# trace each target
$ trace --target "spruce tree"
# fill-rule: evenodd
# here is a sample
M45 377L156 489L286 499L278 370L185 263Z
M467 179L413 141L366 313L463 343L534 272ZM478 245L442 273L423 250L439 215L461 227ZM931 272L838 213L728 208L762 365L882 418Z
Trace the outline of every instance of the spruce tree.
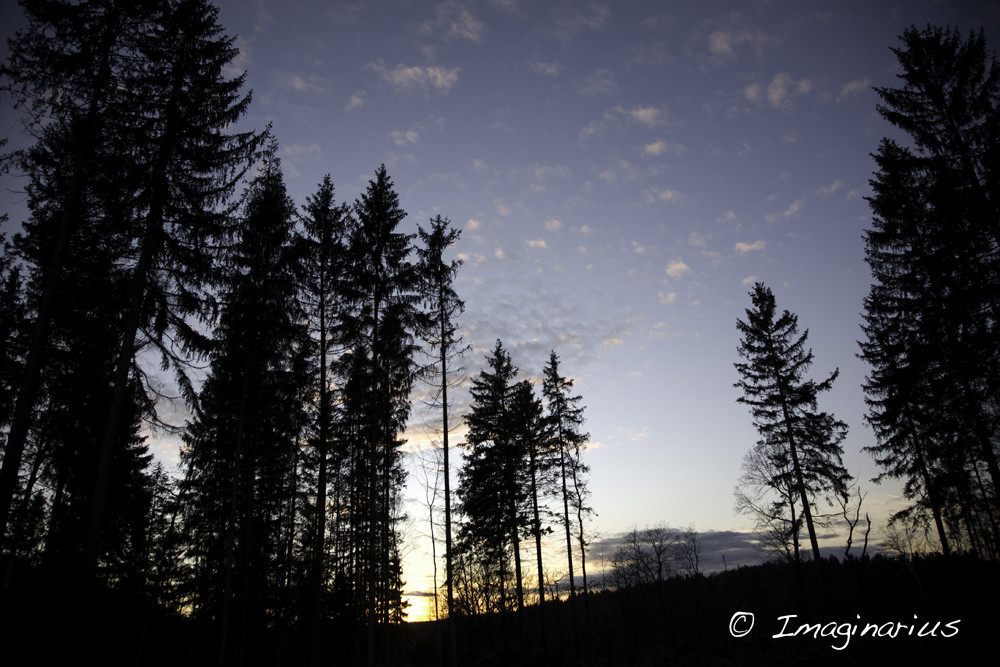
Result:
M446 578L446 599L449 612L449 647L450 664L457 665L455 625L451 617L454 608L454 576L452 536L451 472L449 438L452 427L449 422L449 388L455 381L454 359L464 352L456 320L464 310L464 303L458 296L454 288L455 277L462 263L460 259L445 262L444 251L458 241L461 231L450 227L450 221L438 215L430 221L430 230L418 226L418 234L423 246L418 248L419 264L422 275L421 294L430 320L424 336L426 342L436 353L434 374L436 395L431 404L440 405L443 462Z
M967 547L985 543L995 555L1000 539L995 510L1000 491L1000 474L995 451L1000 380L1000 350L995 324L1000 307L1000 264L996 261L1000 235L1000 204L997 175L1000 139L1000 68L981 31L963 38L958 29L908 28L901 37L903 46L892 49L901 65L899 88L878 88L881 115L912 138L910 147L885 138L874 156L879 169L872 181L872 227L866 231L866 258L875 279L865 304L861 357L872 367L864 385L877 444L867 448L883 469L882 476L905 479L904 492L916 502L897 516L923 522L929 513L946 554L956 539Z
M327 531L330 488L334 489L332 515L337 518L341 499L337 493L345 456L335 437L335 426L338 419L338 397L332 365L334 358L340 351L339 321L342 285L347 275L345 271L345 236L350 212L346 205L336 205L334 201L334 185L327 174L314 195L308 198L301 215L303 230L299 238L302 259L299 297L309 324L309 332L313 342L309 384L314 401L310 411L307 468L312 472L314 487L305 542L310 548L306 591L310 662L317 665L320 660L322 605L329 565Z
M488 367L472 379L470 412L464 417L468 428L465 445L467 449L460 475L457 493L463 522L459 529L455 547L456 552L488 565L486 585L497 588L498 596L488 611L506 612L512 606L521 607L517 588L513 600L509 593L511 570L515 563L516 537L525 524L523 510L527 496L525 477L527 466L523 439L517 437L515 403L517 369L513 365L509 355L499 339L487 360Z
M376 642L379 626L400 620L403 614L396 524L401 520L401 435L411 410L409 395L418 370L416 365L417 337L426 324L419 306L420 274L411 259L413 236L397 230L405 215L383 164L354 206L354 215L347 236L347 271L350 279L343 282L342 341L345 351L336 362L337 373L342 377L342 396L352 452L352 531L359 569L351 579L358 588L361 617L367 619L368 641L367 660L376 661Z
M220 662L241 664L265 629L268 618L282 620L282 558L287 549L285 529L302 424L304 354L309 350L296 295L297 256L293 242L294 206L286 194L279 163L271 154L250 189L237 242L228 263L228 272L209 375L202 388L198 410L185 435L183 457L188 472L182 486L189 543L186 557L196 564L195 585L197 615L217 621L220 628Z
M32 424L50 344L50 329L59 297L63 268L72 240L86 234L100 235L103 230L94 229L96 189L116 181L122 161L114 157L111 127L124 110L122 77L134 75L137 71L131 56L138 50L136 38L144 34L143 16L149 6L145 3L125 3L112 0L97 0L88 3L52 2L23 2L26 26L9 40L10 58L0 69L3 90L9 95L14 108L22 112L26 131L37 140L34 145L9 156L9 163L27 176L26 192L33 228L26 229L27 242L35 245L34 263L29 288L29 306L35 314L11 417L0 478L0 546L4 539L22 458Z
M546 414L557 479L557 493L562 505L562 522L565 535L571 602L573 609L573 621L574 635L579 635L576 617L576 589L573 552L574 531L580 556L584 593L587 587L586 566L585 516L591 511L584 502L587 495L586 476L590 469L581 461L581 451L590 434L580 431L584 421L583 407L579 405L581 397L572 395L573 380L562 376L559 369L559 358L553 350L543 373L543 394L547 403Z
M786 310L778 316L773 292L757 282L751 292L752 308L746 309L746 320L736 320L742 338L738 351L744 361L734 364L742 379L734 385L744 393L737 401L749 406L755 426L761 438L757 446L787 453L795 489L795 501L802 509L814 560L820 559L813 509L817 497L832 494L843 494L851 478L842 463L842 443L848 426L830 414L818 411L818 395L830 389L838 374L836 370L824 381L817 383L805 375L813 360L812 351L805 347L809 331L798 334L798 317Z

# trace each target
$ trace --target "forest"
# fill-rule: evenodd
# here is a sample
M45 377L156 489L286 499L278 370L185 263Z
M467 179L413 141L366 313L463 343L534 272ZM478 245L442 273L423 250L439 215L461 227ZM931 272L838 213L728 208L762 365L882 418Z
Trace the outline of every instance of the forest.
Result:
M90 657L112 664L318 665L323 664L761 664L804 657L817 664L838 661L846 644L867 657L965 652L988 632L968 615L977 586L996 579L1000 544L1000 338L996 331L1000 270L1000 67L983 34L931 27L908 29L897 49L902 87L877 89L882 117L911 138L906 146L886 138L877 146L865 248L873 284L864 305L859 355L871 368L863 388L881 477L902 480L908 506L891 517L897 557L851 552L851 540L862 540L862 499L842 460L846 425L818 405L839 374L810 379L813 356L794 314L779 310L772 289L756 283L743 319L734 376L760 439L747 454L735 494L737 511L754 521L768 565L703 573L697 532L658 526L626 532L608 567L593 562L584 405L556 350L525 378L500 339L486 355L483 371L464 376L463 302L454 285L463 263L448 253L463 231L438 214L407 235L395 184L383 164L353 201L338 201L330 174L303 203L289 198L272 128L236 131L252 102L243 77L229 74L239 51L209 0L23 0L26 26L9 40L10 58L0 66L0 94L20 115L31 146L5 153L1 168L24 175L28 214L13 237L0 239L0 618L8 646L31 645L42 663ZM408 623L401 565L405 435L418 391L433 408L441 529L442 588L432 623ZM802 609L803 622L836 622L826 634L739 640L731 616L753 604L761 623ZM822 557L817 539L838 502L851 529L844 559ZM150 429L171 432L181 441L181 474L171 475L149 450ZM867 620L912 624L905 637L837 630ZM163 413L170 400L183 400L190 417L179 426ZM557 557L569 575L554 583L546 567ZM465 415L453 410L460 390L472 396Z

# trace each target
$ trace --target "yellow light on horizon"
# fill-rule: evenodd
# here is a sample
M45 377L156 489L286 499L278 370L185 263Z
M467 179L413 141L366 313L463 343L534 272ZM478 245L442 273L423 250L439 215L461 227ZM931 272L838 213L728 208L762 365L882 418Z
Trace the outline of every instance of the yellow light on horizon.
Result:
M407 609L406 622L422 622L435 620L434 601L433 597L429 595L404 595L403 599L408 605Z

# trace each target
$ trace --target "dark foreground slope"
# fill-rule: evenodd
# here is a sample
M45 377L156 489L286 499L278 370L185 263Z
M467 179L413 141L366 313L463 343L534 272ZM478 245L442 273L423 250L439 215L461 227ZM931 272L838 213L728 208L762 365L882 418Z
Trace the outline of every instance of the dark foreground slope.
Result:
M659 585L593 593L574 604L564 600L546 604L544 646L538 607L527 607L520 620L514 615L457 619L460 665L790 665L904 664L918 657L921 664L938 664L996 654L993 641L997 634L996 594L1000 583L1000 563L937 557L908 561L882 558L845 562L824 561L816 565L767 564L687 579L669 579ZM218 665L218 630L163 611L148 602L118 592L99 592L81 609L67 590L24 573L12 581L0 604L0 662L13 665L28 655L34 664L74 664L94 659L105 665ZM379 641L380 665L443 665L443 623L427 622L394 627ZM272 627L256 638L242 665L303 665L305 631L299 627ZM327 665L365 664L363 629L332 623L325 629Z

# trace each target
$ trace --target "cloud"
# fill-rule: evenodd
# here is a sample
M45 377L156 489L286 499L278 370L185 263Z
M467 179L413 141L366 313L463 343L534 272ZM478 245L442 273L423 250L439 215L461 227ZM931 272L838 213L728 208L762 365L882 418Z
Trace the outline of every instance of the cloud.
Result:
M806 202L805 198L800 198L802 199L795 200L786 210L782 212L782 217L786 219L794 216L799 212Z
M620 106L615 106L605 112L601 118L591 122L582 129L580 135L581 140L599 137L610 127L621 127L624 122L638 123L650 128L665 124L667 116L667 110L652 106L634 107L630 109Z
M403 94L418 91L426 93L432 89L441 93L446 93L457 83L460 67L450 68L434 66L408 66L400 64L390 71L380 62L369 63L367 68L375 72L399 94Z
M765 102L774 109L785 110L791 108L793 99L809 93L812 89L812 82L806 78L796 80L787 73L782 72L774 75L766 87L758 83L751 83L744 87L744 96L746 100L757 106L762 106Z
M683 197L679 191L671 189L665 189L659 190L654 188L645 191L646 202L653 203L658 201L668 203L676 203Z
M544 224L545 229L549 231L554 232L561 230L563 227L563 223L557 219L549 219Z
M576 33L585 28L595 30L601 28L606 22L610 15L610 10L606 4L597 1L589 3L585 10L580 10L580 3L567 3L556 8L553 13L557 25L556 36L564 42L569 41Z
M610 69L602 68L576 85L577 93L584 96L595 96L615 93L618 88L614 74Z
M742 285L748 285L758 282L758 277L751 275L745 277L741 282Z
M665 113L656 107L638 107L627 112L630 117L639 122L649 127L653 127L661 122L665 116Z
M664 140L659 139L655 141L645 145L642 148L642 152L647 155L654 156L658 156L667 151L667 144Z
M602 347L608 349L621 345L625 342L623 339L615 337L610 337L602 340Z
M682 260L673 260L667 264L666 273L674 279L679 279L687 273L691 271L690 267Z
M325 94L331 91L331 83L329 78L312 75L305 78L298 74L294 74L287 78L287 84L297 92L306 93L316 93Z
M735 244L734 248L737 253L741 255L756 251L761 251L765 249L766 245L766 241L762 240L758 240L751 243L739 242Z
M359 91L351 95L345 108L348 111L355 109L359 109L364 107L366 95L366 91Z
M870 79L866 76L864 79L852 81L847 83L842 86L837 101L842 101L866 91L870 89Z
M547 183L553 180L566 180L572 175L568 168L561 166L536 165L529 171L534 177L534 182L530 186L534 191L539 193L544 192L547 188Z
M487 169L488 167L487 163L482 158L477 158L473 160L472 166L474 170L478 171L482 171Z
M419 26L420 31L427 36L442 35L446 41L466 40L477 44L481 43L484 26L466 7L461 7L453 2L446 2L438 5L434 18L423 22Z
M837 179L829 186L819 188L818 193L823 196L828 196L833 194L840 190L844 186L843 182Z
M791 98L795 96L808 93L811 89L812 85L809 79L802 79L795 81L788 73L778 73L773 77L771 82L767 85L767 99L772 108L778 109L785 108L790 105Z
M659 292L658 297L660 304L666 306L673 304L676 300L677 296L676 292L668 292L670 293Z
M478 44L482 41L483 23L473 16L467 9L462 8L457 16L452 18L449 22L449 37L465 39Z
M684 146L680 144L668 142L662 139L658 139L642 146L641 151L643 155L655 157L666 154L676 156L682 156L685 152Z
M745 29L720 29L709 34L707 38L707 46L713 61L717 63L738 57L737 51L745 47L749 47L757 58L761 57L764 48L774 43L775 40L762 31Z
M543 239L530 239L526 241L526 242L529 247L533 249L544 250L548 248L546 241Z
M555 62L545 62L537 60L531 60L528 64L531 69L537 74L545 76L554 76L559 74L563 69L561 65Z
M472 231L479 230L483 226L483 222L475 219L470 218L466 224L466 229Z
M504 261L510 259L510 255L501 247L497 247L494 252L494 254L497 260Z
M729 34L721 30L710 33L708 40L709 51L715 56L735 56L735 52L730 44Z
M322 154L321 148L316 142L308 144L290 144L281 147L281 153L285 156L292 159L303 157L320 158Z
M404 146L417 143L419 139L419 134L413 130L404 131L393 131L389 134L396 146Z

